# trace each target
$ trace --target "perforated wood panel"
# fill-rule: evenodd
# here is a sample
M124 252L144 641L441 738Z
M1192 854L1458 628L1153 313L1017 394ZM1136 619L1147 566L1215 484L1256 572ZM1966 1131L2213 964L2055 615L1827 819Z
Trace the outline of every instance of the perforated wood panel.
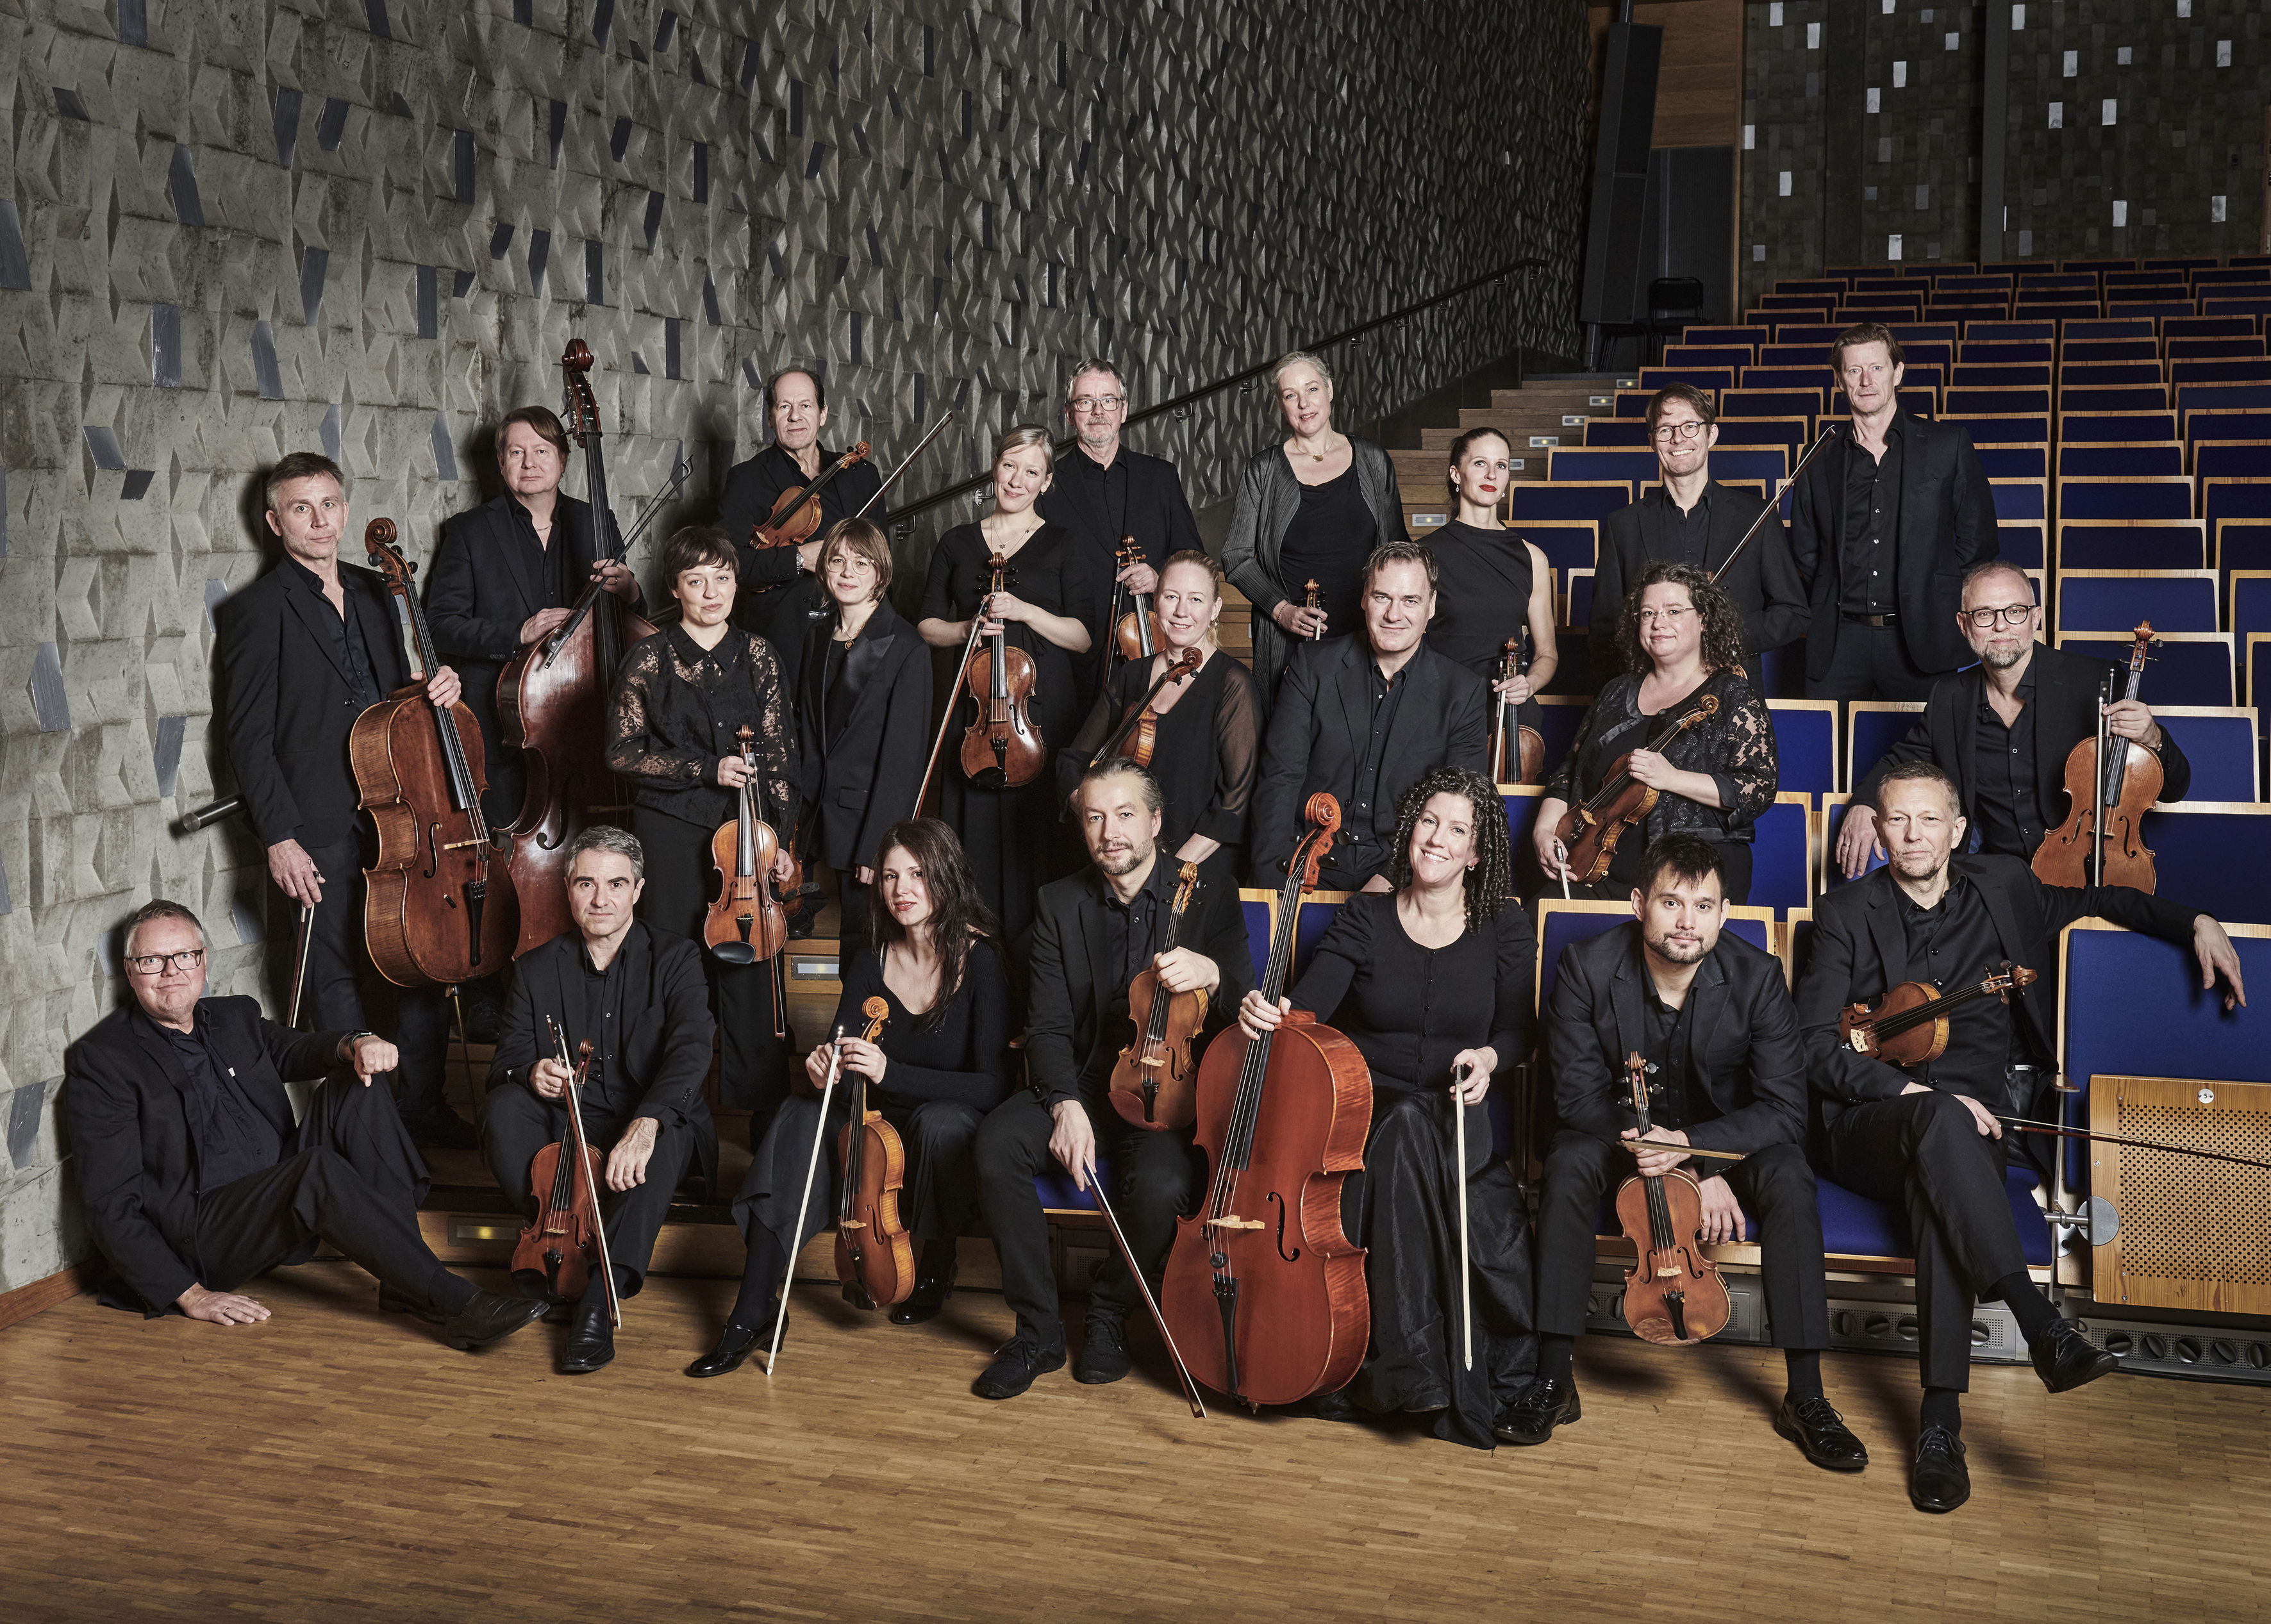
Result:
M2103 1301L2230 1313L2271 1314L2271 1172L2102 1142L2091 1144L2092 1189L2115 1204L2120 1230L2113 1242L2097 1249L2096 1294ZM2097 1076L2091 1083L2091 1127L2096 1131L2271 1163L2271 1084L2149 1077Z

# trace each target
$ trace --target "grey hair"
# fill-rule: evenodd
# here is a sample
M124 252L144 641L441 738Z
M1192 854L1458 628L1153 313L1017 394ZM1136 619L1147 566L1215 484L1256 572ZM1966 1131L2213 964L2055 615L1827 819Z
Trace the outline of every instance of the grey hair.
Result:
M1125 378L1114 363L1098 356L1090 356L1081 361L1068 376L1064 393L1064 409L1069 413L1074 395L1074 387L1082 377L1093 373L1105 373L1112 377L1124 401L1128 392Z
M586 852L599 851L622 856L631 863L636 879L643 880L644 873L644 850L641 842L629 831L611 824L594 824L577 835L570 846L570 869L571 873L577 858Z
M1046 469L1054 473L1054 447L1050 430L1039 425L1026 423L1013 426L1000 436L994 448L993 462L996 466L1010 451L1036 446L1044 452Z
M122 954L131 955L135 934L145 924L166 919L182 920L197 932L202 945L205 939L202 925L197 915L184 905L159 897L145 904L132 913L126 923L122 942Z
M1271 369L1271 379L1273 390L1279 387L1284 372L1296 365L1306 364L1313 368L1322 381L1329 384L1333 382L1333 373L1322 357L1307 352L1295 351L1283 355Z

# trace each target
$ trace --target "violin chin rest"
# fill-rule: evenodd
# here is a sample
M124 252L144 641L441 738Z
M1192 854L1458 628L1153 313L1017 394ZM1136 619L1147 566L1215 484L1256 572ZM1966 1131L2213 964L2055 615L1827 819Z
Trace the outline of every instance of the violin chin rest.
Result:
M712 946L711 950L715 957L725 963L740 965L755 963L756 956L753 948L748 943L735 942Z

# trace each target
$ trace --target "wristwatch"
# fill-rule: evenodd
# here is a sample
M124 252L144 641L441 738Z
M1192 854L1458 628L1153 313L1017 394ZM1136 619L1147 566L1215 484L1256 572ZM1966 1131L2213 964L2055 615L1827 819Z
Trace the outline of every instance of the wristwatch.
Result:
M355 1044L363 1038L374 1038L378 1035L375 1032L365 1029L348 1032L341 1040L338 1058L342 1062L352 1062Z

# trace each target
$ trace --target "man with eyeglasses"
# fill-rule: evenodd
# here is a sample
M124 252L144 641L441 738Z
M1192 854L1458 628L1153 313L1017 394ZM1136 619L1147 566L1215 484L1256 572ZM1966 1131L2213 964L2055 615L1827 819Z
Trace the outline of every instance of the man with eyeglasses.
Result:
M2057 650L2037 641L2043 622L2031 577L2008 561L1992 560L1973 566L1963 577L1958 626L1979 660L1975 667L1935 682L1923 716L1862 782L1841 829L1836 856L1848 878L1857 877L1884 851L1874 811L1877 787L1892 768L1912 762L1932 762L1955 780L1963 816L1980 832L1981 851L2029 860L2049 831L2061 826L2072 811L2064 786L2065 762L2075 744L2096 734L2099 701L2120 669L2106 660ZM2144 702L2122 698L2105 711L2109 731L2152 752L2163 770L2163 801L2182 801L2190 786L2190 763Z
M1091 357L1078 364L1066 384L1065 413L1077 442L1077 453L1057 462L1054 480L1034 504L1041 518L1070 529L1118 577L1122 613L1130 607L1125 594L1156 592L1158 570L1171 553L1202 548L1196 524L1173 461L1128 451L1121 440L1128 408L1128 390L1117 369L1108 361ZM1080 659L1083 715L1092 704L1108 666L1110 597L1098 605L1102 618L1091 626L1090 652ZM1141 561L1121 567L1116 560L1123 539L1133 537Z
M370 1084L397 1063L396 1046L368 1032L299 1032L264 1018L253 997L206 997L205 942L197 917L184 905L159 898L137 910L125 927L123 958L134 1004L107 1016L67 1050L65 1098L72 1155L91 1231L113 1268L101 1296L107 1306L235 1327L268 1320L272 1311L240 1289L273 1267L307 1261L322 1238L379 1278L381 1306L432 1322L447 1345L467 1351L492 1345L542 1315L544 1304L481 1291L449 1272L422 1240L415 1210L429 1187L427 1169L385 1091ZM297 1123L284 1083L323 1078Z
M1607 514L1600 529L1588 643L1597 686L1624 669L1614 636L1625 594L1652 561L1682 563L1714 573L1741 615L1745 655L1783 646L1805 636L1809 620L1806 603L1780 518L1770 518L1730 566L1729 557L1767 505L1763 500L1712 480L1709 458L1718 439L1717 413L1709 396L1689 384L1674 383L1657 391L1649 402L1646 416L1663 479L1641 501Z

